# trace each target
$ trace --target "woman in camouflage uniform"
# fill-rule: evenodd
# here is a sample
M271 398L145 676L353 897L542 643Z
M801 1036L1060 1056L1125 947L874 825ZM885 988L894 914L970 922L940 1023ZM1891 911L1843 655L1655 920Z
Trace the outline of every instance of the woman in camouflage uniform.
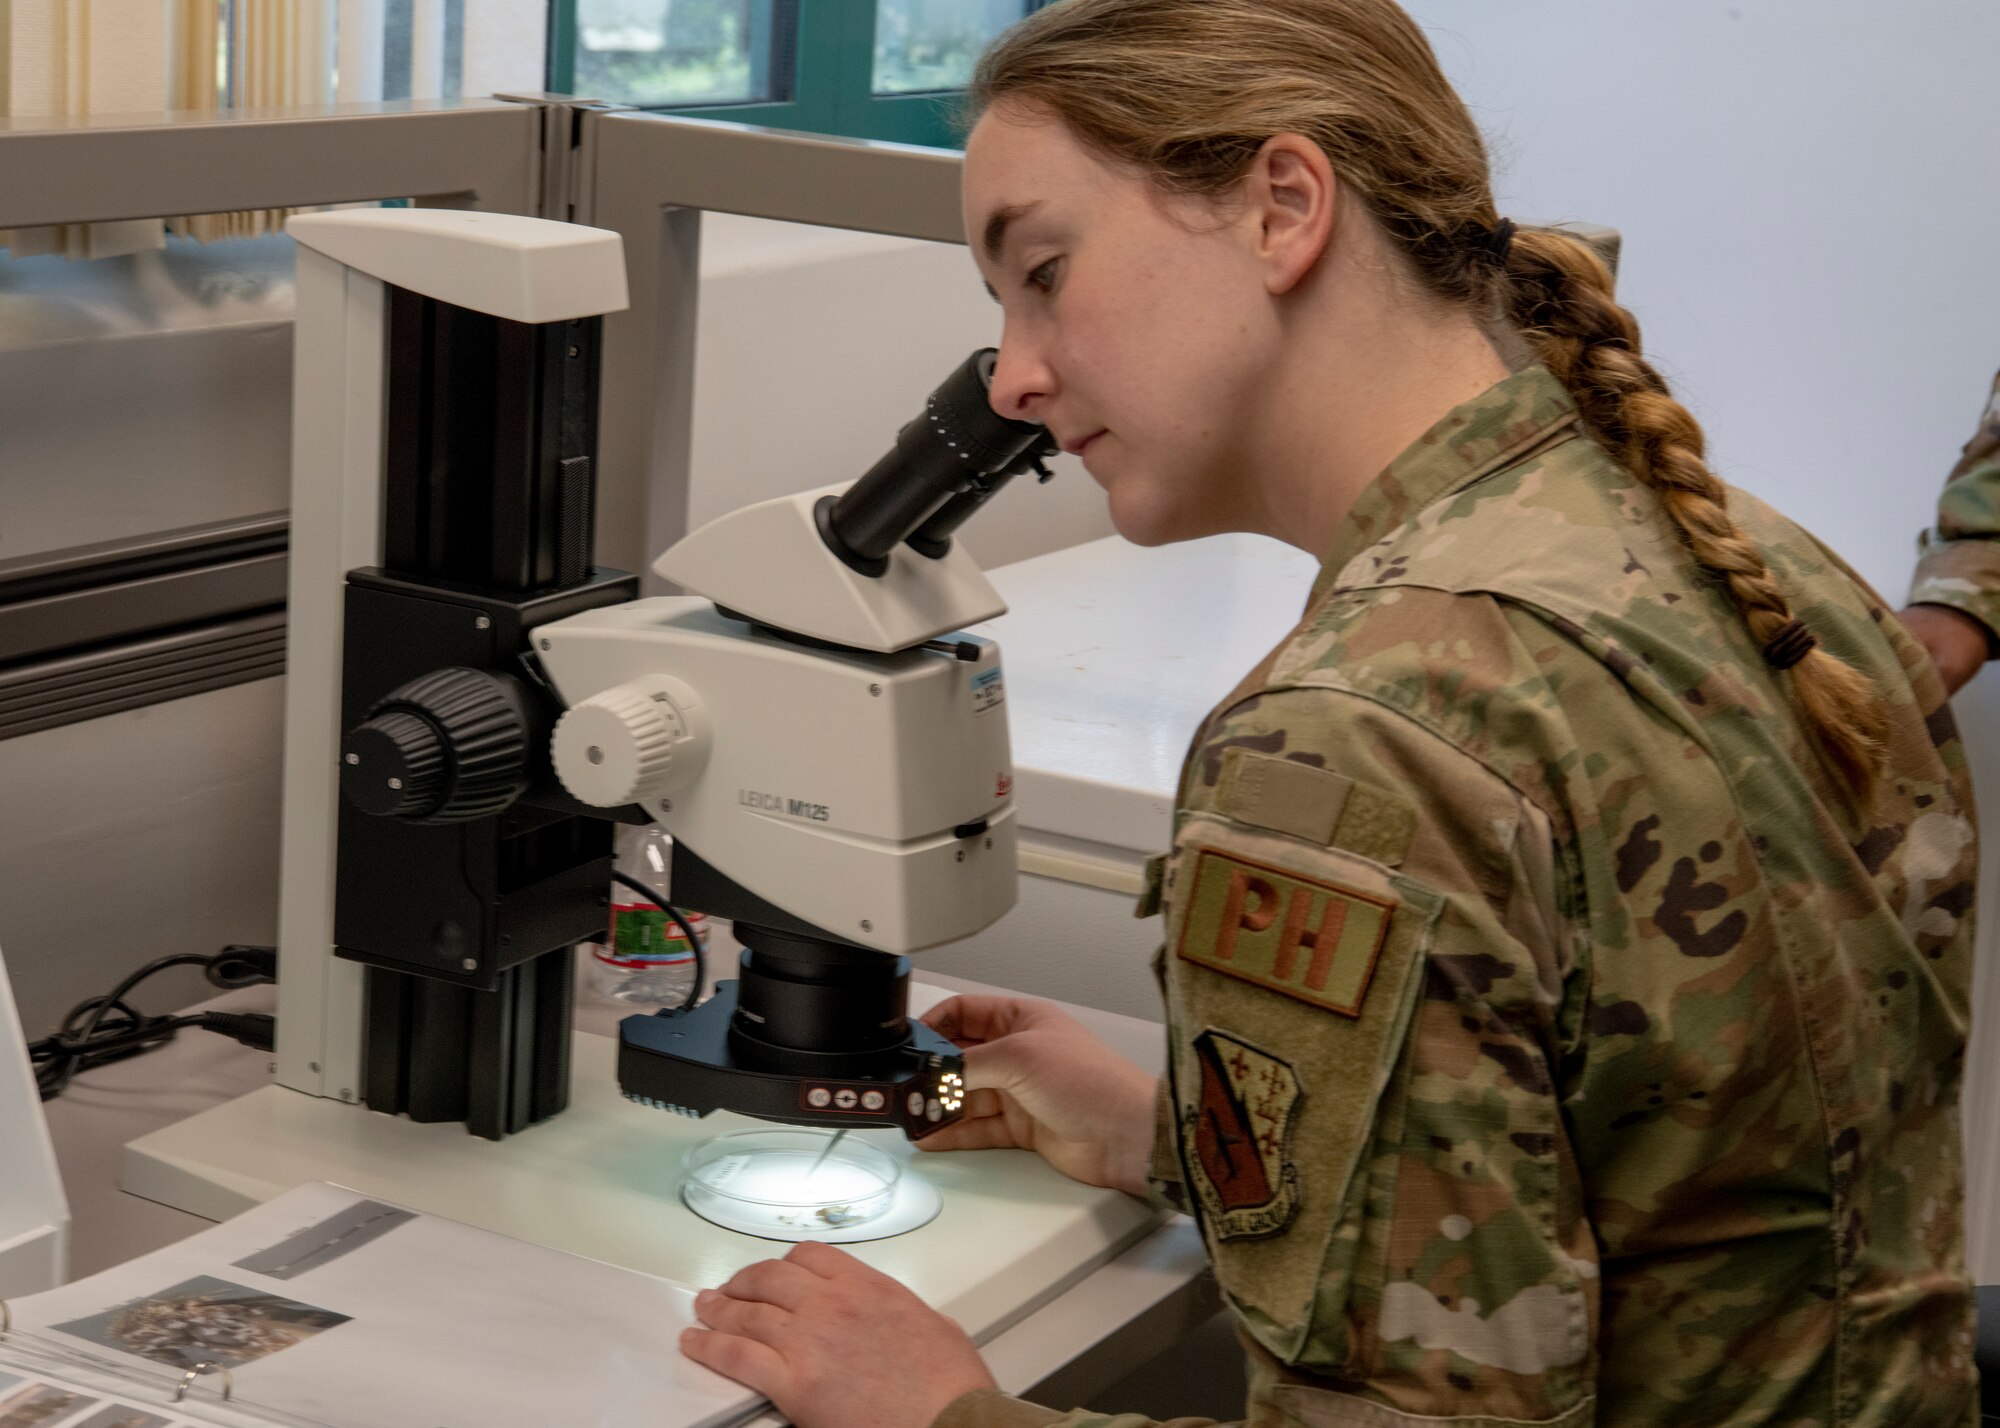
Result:
M1067 0L1005 35L981 64L966 169L967 234L1006 316L994 405L1048 424L1106 488L1120 532L1148 545L1233 529L1269 533L1325 559L1304 619L1205 723L1187 760L1164 887L1169 1074L1160 1088L1033 1002L962 998L933 1019L967 1046L974 1116L932 1138L934 1148L1028 1145L1077 1177L1153 1195L1197 1217L1250 1357L1253 1424L1965 1424L1974 1415L1957 1104L1967 1013L1975 843L1966 771L1935 671L1880 600L1805 532L1709 471L1700 428L1648 362L1602 262L1560 232L1516 231L1495 212L1481 139L1414 23L1388 0ZM689 1354L761 1388L802 1425L1130 1425L1002 1397L956 1329L838 1250L808 1245L703 1296Z

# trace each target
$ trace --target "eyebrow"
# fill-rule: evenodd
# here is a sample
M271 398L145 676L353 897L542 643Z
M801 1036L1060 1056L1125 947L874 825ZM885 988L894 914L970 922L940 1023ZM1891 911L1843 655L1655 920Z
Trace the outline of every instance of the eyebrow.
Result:
M1008 229L1015 221L1028 215L1041 206L1040 200L1023 204L1003 206L990 216L984 228L982 246L989 260L997 262L1002 254Z

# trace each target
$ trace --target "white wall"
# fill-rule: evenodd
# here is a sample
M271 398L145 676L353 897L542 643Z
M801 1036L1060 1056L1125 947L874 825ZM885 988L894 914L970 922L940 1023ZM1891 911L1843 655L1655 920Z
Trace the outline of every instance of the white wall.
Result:
M1803 520L1893 599L1908 587L1915 533L1931 521L1937 489L1976 422L2000 353L2000 89L1992 78L2000 43L2000 4L1974 0L1405 0L1430 30L1445 67L1480 117L1495 150L1502 211L1530 219L1584 219L1624 230L1623 295L1645 326L1647 346L1709 429L1715 463L1727 478ZM1989 912L1979 944L1978 1034L1967 1074L1973 1264L1982 1281L2000 1281L2000 977L1991 976L1997 918ZM2000 808L2000 682L1990 671L1956 701L1987 808ZM1982 889L1994 898L2000 826L1988 815Z
M1715 461L1726 477L1803 519L1890 594L1907 586L1916 534L1959 447L1972 432L2000 354L2000 284L1992 280L2000 231L2000 88L1993 83L1993 56L2000 53L2000 4L1969 0L1413 0L1447 68L1493 141L1502 211L1525 217L1584 219L1617 227L1627 236L1620 289L1645 326L1647 346L1709 429Z

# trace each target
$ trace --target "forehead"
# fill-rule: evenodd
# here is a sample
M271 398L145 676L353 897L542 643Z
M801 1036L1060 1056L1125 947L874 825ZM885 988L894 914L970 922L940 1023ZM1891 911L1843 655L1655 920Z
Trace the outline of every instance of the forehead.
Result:
M1133 183L1131 177L1116 172L1080 144L1060 120L1002 103L983 115L967 140L963 170L963 203L967 238L978 256L984 257L982 238L996 215L1034 207L1034 215L1061 215L1083 199L1104 200L1114 185Z

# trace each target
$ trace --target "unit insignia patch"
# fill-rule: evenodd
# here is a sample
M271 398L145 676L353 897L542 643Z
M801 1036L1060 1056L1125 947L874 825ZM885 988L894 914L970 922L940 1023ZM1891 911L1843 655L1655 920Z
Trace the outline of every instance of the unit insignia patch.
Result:
M1198 848L1176 955L1180 958L1348 1017L1358 1017L1397 902L1325 882L1316 881L1207 848Z
M1196 1105L1183 1109L1183 1144L1191 1149L1190 1175L1210 1230L1218 1240L1257 1238L1282 1232L1298 1211L1300 1197L1297 1170L1289 1161L1289 1139L1303 1089L1291 1065L1236 1038L1210 1028L1195 1038L1192 1046L1201 1071Z

